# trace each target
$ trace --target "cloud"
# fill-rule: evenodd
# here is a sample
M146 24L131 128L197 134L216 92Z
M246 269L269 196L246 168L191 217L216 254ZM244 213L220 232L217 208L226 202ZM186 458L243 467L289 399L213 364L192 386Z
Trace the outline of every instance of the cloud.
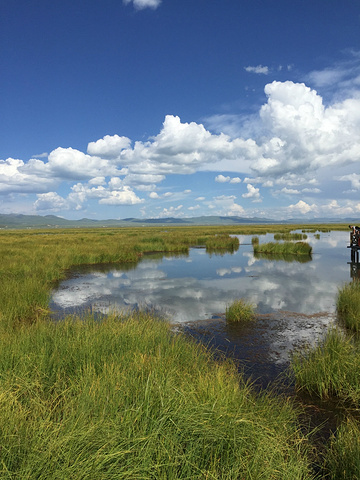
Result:
M129 138L123 136L121 137L117 135L111 136L107 135L100 139L95 142L91 142L88 144L87 151L90 155L95 155L97 156L115 158L120 155L121 151L126 148L129 148L131 141Z
M249 183L248 182L247 187L248 192L244 194L242 194L242 197L245 198L252 199L253 202L261 202L261 198L259 190L259 188L255 188L254 186Z
M55 192L50 192L46 193L37 195L37 199L34 204L36 210L46 210L50 211L52 210L56 211L61 210L66 210L70 208L69 203L62 197Z
M230 177L228 176L226 177L220 174L221 175L219 175L215 177L215 181L219 183L223 183L230 182Z
M150 8L155 9L161 4L161 0L123 0L123 3L126 5L133 3L134 7L139 10L141 10L146 8Z
M289 212L296 213L307 214L310 212L317 212L317 207L315 204L311 205L308 204L302 200L300 200L297 204L293 205L290 205L288 208Z
M355 173L351 173L353 174L344 175L344 176L337 177L338 180L343 181L349 181L351 184L352 188L356 190L360 190L360 175Z
M224 216L230 216L245 215L245 211L243 207L235 202L237 196L231 195L232 196L220 195L222 196L215 196L212 201L209 205L209 209L217 210L213 213Z
M182 205L175 206L177 207L172 206L168 208L164 208L162 212L156 217L158 218L177 217L182 217L183 215L184 214L180 211L183 209L183 205Z
M0 194L17 193L17 192L26 193L38 193L45 192L55 186L55 180L45 175L40 176L33 172L26 173L26 165L22 160L18 159L9 158L6 160L0 160Z
M227 183L236 184L241 183L241 179L239 177L235 177L231 178L230 176L226 176L226 177L221 174L219 174L219 175L215 177L215 181L219 183Z
M130 172L138 173L163 175L168 174L192 174L201 169L207 170L209 165L217 163L221 159L234 163L242 170L248 171L249 166L241 161L244 157L243 152L249 153L255 144L252 140L248 141L241 139L231 140L229 136L224 134L215 135L210 133L203 125L192 122L183 124L178 116L167 115L164 120L163 127L158 135L145 142L135 142L135 147L124 150L121 154L119 161L122 167L126 166Z
M250 66L244 67L245 70L250 73L263 74L267 75L269 72L269 67L260 65L256 66Z
M230 183L232 184L236 184L241 183L241 179L238 177L234 177L230 179Z

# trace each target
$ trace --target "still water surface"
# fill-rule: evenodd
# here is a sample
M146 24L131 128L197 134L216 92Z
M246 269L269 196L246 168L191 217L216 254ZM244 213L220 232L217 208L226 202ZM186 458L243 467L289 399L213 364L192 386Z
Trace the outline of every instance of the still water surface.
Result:
M57 317L90 309L94 312L105 313L115 310L127 310L139 307L147 307L158 309L190 334L222 350L232 349L236 358L246 358L252 365L267 362L270 370L288 362L290 351L304 343L313 343L324 334L328 326L335 322L336 299L338 288L351 280L350 250L346 248L349 243L349 232L320 233L320 239L310 232L307 240L313 247L312 257L305 262L254 258L251 242L252 236L239 235L240 245L238 252L210 255L200 248L192 248L188 255L147 255L135 266L114 265L76 271L53 292L50 307ZM227 325L223 318L226 307L240 297L254 304L259 315L256 325L251 328ZM259 236L260 244L273 240L273 234Z

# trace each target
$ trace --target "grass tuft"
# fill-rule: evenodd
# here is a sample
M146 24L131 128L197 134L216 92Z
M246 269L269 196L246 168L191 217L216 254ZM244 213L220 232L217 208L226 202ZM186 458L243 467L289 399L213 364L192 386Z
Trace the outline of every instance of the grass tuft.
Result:
M360 283L359 279L349 283L344 286L339 290L337 300L337 313L339 318L343 323L346 327L354 331L359 332L360 330Z
M230 322L248 322L254 320L255 318L254 306L247 302L242 299L240 299L233 302L230 306L226 307L226 320Z

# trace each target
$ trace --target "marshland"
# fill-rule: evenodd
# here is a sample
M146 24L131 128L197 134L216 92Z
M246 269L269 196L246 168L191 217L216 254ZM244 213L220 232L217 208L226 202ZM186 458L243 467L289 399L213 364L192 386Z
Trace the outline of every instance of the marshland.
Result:
M0 236L1 261L0 322L1 349L0 354L0 414L1 478L18 479L122 479L218 479L259 478L267 479L356 478L360 475L359 380L360 355L358 337L360 290L358 280L351 278L352 266L347 265L348 226L257 225L222 227L191 227L1 231ZM84 275L99 279L94 285L107 287L108 275L121 280L117 308L95 297L94 304L88 295L70 314L68 302L61 317L55 306L66 299L74 304L83 296L81 284ZM275 357L281 376L259 389L255 370L251 370L251 350ZM172 292L170 296L149 295L151 282L143 283L133 302L135 278L143 278L150 265L162 273L162 291ZM186 294L195 303L187 304L180 280L189 278L183 262L196 264L201 278L187 283ZM331 429L312 422L313 410L326 412L329 404L333 406ZM269 245L270 241L283 246L283 251L255 250L256 245ZM297 242L306 243L307 248L290 251ZM330 252L330 246L340 238L340 249ZM216 269L219 282L210 278L209 269ZM212 264L195 263L199 256ZM249 358L242 358L238 350L249 352ZM247 264L238 264L239 252ZM324 254L327 261L319 264L318 260ZM302 337L292 340L291 331ZM176 317L183 303L186 309ZM195 319L187 313L196 310ZM235 315L228 318L235 305ZM213 298L217 290L221 298Z

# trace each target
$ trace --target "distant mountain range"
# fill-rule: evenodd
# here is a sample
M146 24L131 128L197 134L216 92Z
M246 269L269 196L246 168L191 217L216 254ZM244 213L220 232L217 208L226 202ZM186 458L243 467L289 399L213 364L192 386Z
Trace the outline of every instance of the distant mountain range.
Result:
M53 215L42 216L38 215L6 214L0 214L0 229L28 228L48 228L111 227L138 226L161 226L168 225L179 226L224 225L247 224L266 224L281 223L288 224L311 223L342 223L355 224L360 223L359 219L344 218L340 220L332 218L320 218L308 220L290 219L284 221L280 221L272 219L254 218L247 218L235 216L206 216L183 218L175 218L171 217L165 218L147 219L127 218L119 220L115 219L100 220L96 220L85 218L78 220L69 220Z

